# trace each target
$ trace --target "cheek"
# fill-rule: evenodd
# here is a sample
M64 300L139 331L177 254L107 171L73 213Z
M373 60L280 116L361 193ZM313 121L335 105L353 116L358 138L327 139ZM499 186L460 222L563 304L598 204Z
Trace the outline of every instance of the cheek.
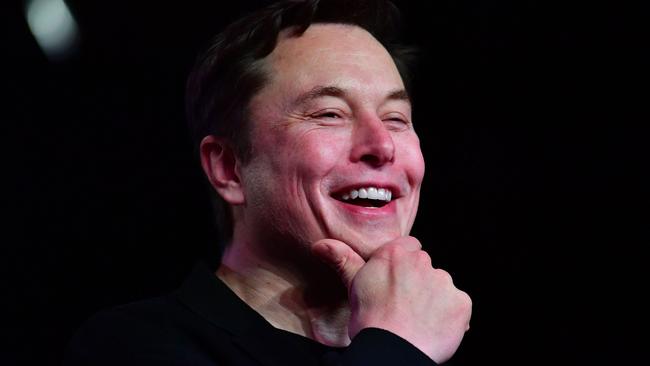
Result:
M343 133L324 129L313 129L294 136L293 143L289 149L291 155L290 160L294 161L296 166L299 166L302 174L318 178L322 177L339 163L344 156L346 143L346 139Z
M417 135L409 135L395 141L396 145L401 146L401 159L406 169L409 180L412 185L419 186L423 180L425 169L425 165L424 158L422 153Z
M419 148L413 152L412 165L413 176L415 181L420 185L424 177L425 171L425 164L423 156L421 151Z

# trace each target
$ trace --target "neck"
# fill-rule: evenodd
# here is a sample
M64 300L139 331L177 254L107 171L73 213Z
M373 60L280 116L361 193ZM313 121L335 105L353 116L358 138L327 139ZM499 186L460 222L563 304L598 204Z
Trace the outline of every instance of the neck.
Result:
M336 274L315 258L310 255L307 250L302 251L276 244L267 250L246 240L234 240L224 253L217 276L243 300L275 327L313 339L323 344L334 346L347 346L350 342L347 326L350 314L346 291Z

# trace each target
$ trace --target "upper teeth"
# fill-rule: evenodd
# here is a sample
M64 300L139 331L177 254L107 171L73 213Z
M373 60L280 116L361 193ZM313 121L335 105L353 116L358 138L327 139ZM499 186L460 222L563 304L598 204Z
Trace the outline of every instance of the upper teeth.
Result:
M365 187L367 188L353 189L348 193L344 194L342 197L343 200L358 199L356 198L367 199L380 200L390 202L392 197L392 192L388 189L373 187Z

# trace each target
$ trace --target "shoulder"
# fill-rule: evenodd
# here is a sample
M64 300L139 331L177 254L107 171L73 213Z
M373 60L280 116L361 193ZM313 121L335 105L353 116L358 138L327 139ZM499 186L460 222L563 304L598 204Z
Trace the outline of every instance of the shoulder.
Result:
M93 338L97 337L106 338L117 334L123 339L146 335L157 338L166 334L174 328L174 319L182 315L186 315L178 302L170 295L154 298L118 306L98 312L85 322L75 337Z
M150 364L163 365L173 365L187 363L202 365L213 364L201 361L206 351L201 349L195 337L197 333L205 333L204 324L173 295L169 295L119 306L99 312L93 316L80 328L72 339L66 352L65 365L122 365L137 364L141 366ZM218 335L218 329L210 328L211 333Z

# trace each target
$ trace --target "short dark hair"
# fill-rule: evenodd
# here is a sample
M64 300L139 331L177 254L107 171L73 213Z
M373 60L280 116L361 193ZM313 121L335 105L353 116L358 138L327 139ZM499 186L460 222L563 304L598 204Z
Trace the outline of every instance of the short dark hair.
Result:
M349 24L358 26L369 32L386 48L393 59L404 82L408 93L412 95L408 66L414 58L415 49L397 43L400 13L396 6L388 0L287 0L274 3L236 21L215 37L208 48L199 58L189 77L186 90L186 109L191 135L197 149L205 136L214 135L226 138L231 143L237 157L246 163L251 157L250 127L248 117L248 106L251 99L265 84L268 78L263 60L276 46L280 32L289 28L291 36L301 36L311 24L322 23ZM221 241L230 241L232 234L233 224L230 209L219 195L215 195L214 207Z

